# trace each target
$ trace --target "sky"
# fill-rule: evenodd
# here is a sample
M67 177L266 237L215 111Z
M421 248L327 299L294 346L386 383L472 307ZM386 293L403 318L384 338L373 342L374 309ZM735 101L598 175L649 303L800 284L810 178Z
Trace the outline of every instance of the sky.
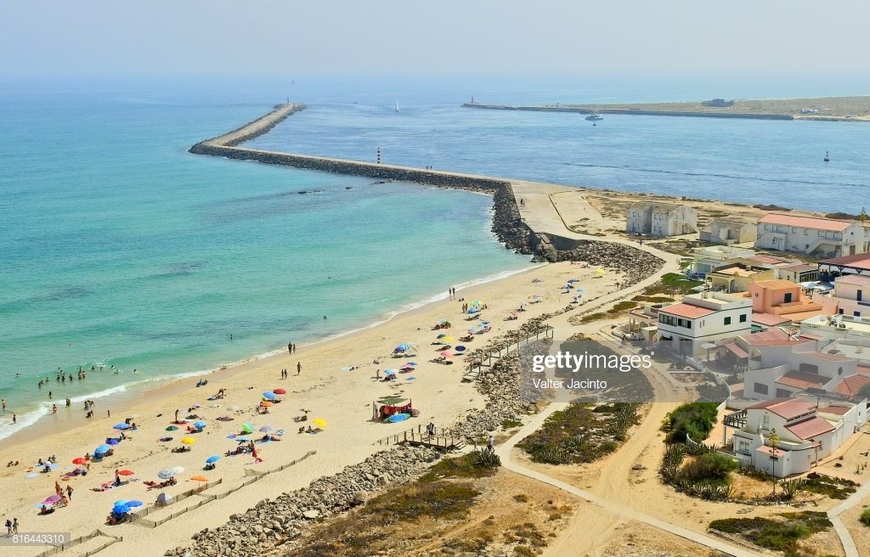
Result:
M183 74L351 74L355 73L515 75L529 74L576 75L594 71L618 73L774 73L797 74L866 72L870 57L870 3L865 0L656 0L489 0L331 0L149 0L134 2L111 0L0 0L0 75Z

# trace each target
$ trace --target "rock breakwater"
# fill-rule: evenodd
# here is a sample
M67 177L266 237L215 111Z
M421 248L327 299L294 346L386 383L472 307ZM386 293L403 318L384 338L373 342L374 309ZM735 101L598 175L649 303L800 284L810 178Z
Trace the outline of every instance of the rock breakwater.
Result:
M398 446L375 454L361 463L347 467L337 474L315 480L309 487L283 494L272 500L265 500L243 513L232 515L226 524L216 529L206 529L193 536L193 547L170 550L163 555L194 557L259 557L265 552L277 546L289 543L303 535L305 521L337 514L363 504L370 495L389 486L400 485L416 478L433 462L440 457L437 451L424 447Z

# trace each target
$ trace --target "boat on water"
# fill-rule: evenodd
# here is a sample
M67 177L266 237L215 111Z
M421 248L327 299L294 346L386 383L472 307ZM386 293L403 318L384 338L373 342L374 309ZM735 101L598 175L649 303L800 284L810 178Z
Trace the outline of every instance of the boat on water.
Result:
M585 120L590 121L599 121L603 120L603 117L597 114L590 114L585 117Z
M825 162L829 162L830 160L829 153L830 152L826 151L823 161Z
M399 107L399 103L397 98L396 100L395 107L395 112L399 112L400 111Z

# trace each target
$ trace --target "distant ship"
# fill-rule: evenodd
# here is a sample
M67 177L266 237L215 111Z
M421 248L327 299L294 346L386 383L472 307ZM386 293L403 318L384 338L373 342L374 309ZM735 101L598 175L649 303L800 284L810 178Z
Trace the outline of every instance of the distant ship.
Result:
M398 99L396 99L395 108L395 112L399 112L400 111Z
M829 154L827 150L823 160L825 162L829 162L830 160Z
M599 115L597 114L591 114L587 116L586 115L585 120L590 121L600 121L604 119Z

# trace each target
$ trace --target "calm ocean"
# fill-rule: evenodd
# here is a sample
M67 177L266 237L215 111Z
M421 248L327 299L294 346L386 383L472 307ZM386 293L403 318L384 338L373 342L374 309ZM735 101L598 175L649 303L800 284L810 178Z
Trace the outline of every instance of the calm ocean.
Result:
M469 110L458 107L463 102L556 103L861 94L848 82L835 91L820 91L818 80L789 83L721 82L601 80L596 84L514 81L344 80L300 77L294 79L250 78L0 81L0 270L0 394L9 407L0 420L0 439L12 433L11 412L18 413L18 430L49 412L48 389L58 403L69 396L78 410L82 401L176 376L201 372L285 347L358 329L445 294L448 288L528 268L528 259L503 249L489 232L489 197L406 184L374 184L369 180L190 155L185 150L198 140L218 135L256 118L287 97L309 106L249 146L372 161L379 147L386 163L606 188L778 204L817 210L858 212L870 177L870 124L710 120L685 118L608 116L595 127L574 115ZM105 366L82 381L55 382L58 367L75 377L78 367ZM47 376L50 383L39 392L36 381ZM829 150L832 163L820 161Z

